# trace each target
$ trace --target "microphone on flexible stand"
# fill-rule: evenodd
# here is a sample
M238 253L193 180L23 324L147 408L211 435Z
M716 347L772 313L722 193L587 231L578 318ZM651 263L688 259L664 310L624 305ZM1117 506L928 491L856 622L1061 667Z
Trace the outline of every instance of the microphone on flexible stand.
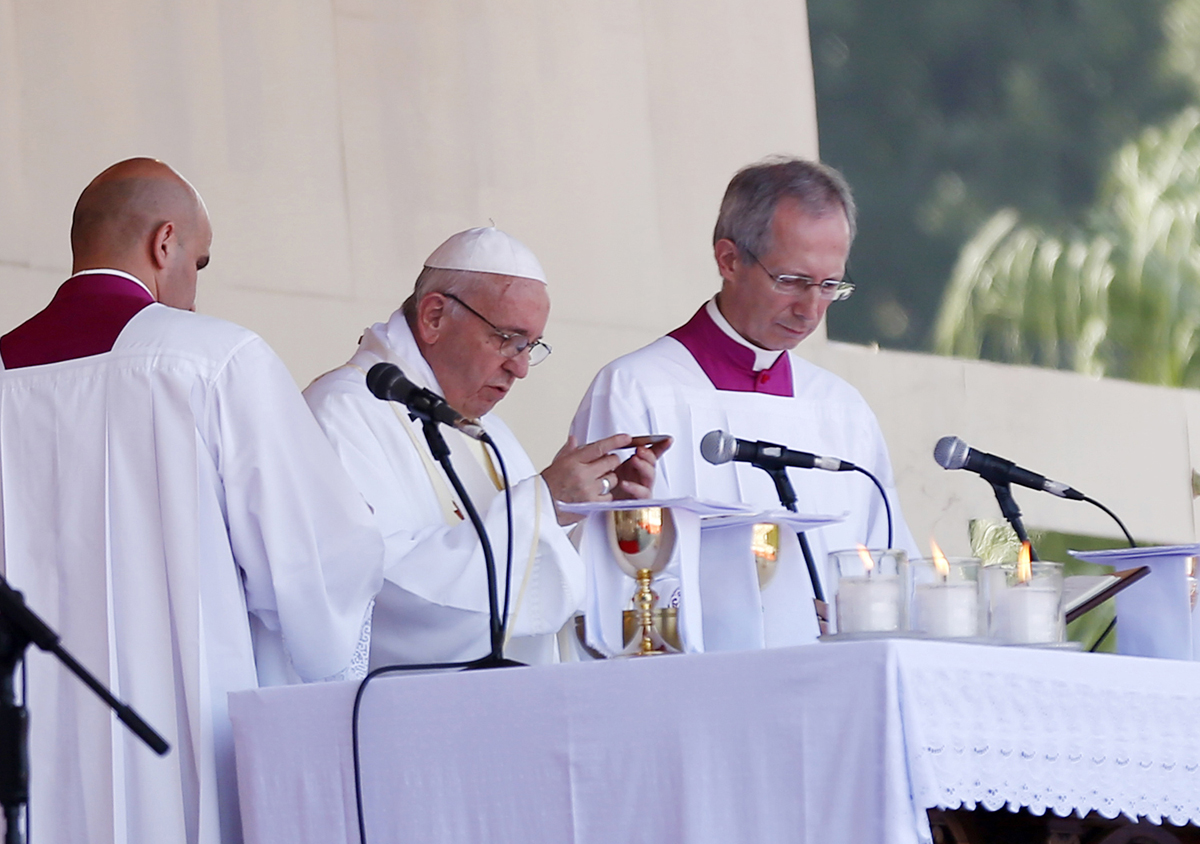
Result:
M28 726L27 699L16 701L16 674L18 667L23 665L27 648L32 644L58 658L60 662L98 695L115 713L121 721L156 753L161 756L169 751L170 745L128 705L116 698L108 688L86 669L61 645L59 636L26 604L22 593L12 588L4 576L0 574L0 803L5 821L4 844L21 844L25 839L19 817L25 808L28 822L29 780Z
M724 431L714 430L703 436L700 447L701 454L708 462L717 465L731 461L750 463L767 471L789 467L822 469L828 471L850 471L859 469L854 464L836 458L819 456L811 453L791 450L779 445L762 441L752 442L736 438Z
M513 535L511 488L502 454L477 420L467 418L452 408L442 396L412 383L396 365L381 361L370 368L366 377L367 388L380 400L399 402L407 406L413 419L421 421L424 435L433 456L443 468L479 538L484 557L489 603L490 650L487 655L474 660L437 663L386 665L371 670L359 685L352 708L351 738L358 831L360 840L366 842L365 819L363 805L359 734L360 710L368 684L377 677L396 672L439 669L473 669L519 666L524 664L505 658L503 652L507 629L509 600L511 595ZM491 543L479 514L452 465L449 448L438 429L438 423L453 426L462 433L484 443L491 449L500 469L506 501L508 534L506 588L503 614L499 608L496 571Z
M887 544L891 548L893 541L893 520L888 497L882 485L873 473L846 460L787 449L780 445L762 441L753 442L736 438L724 431L714 430L705 435L701 442L701 453L707 461L716 465L732 461L749 463L765 470L774 478L784 506L795 511L795 492L790 492L791 506L785 499L780 483L786 483L789 491L790 485L783 471L788 467L821 469L827 471L856 471L868 477L878 489L885 506L888 527Z
M946 470L965 469L980 475L992 485L1003 514L1010 523L1021 541L1029 541L1021 519L1021 513L1011 495L1011 484L1016 484L1071 500L1085 501L1101 509L1117 523L1132 548L1137 545L1121 520L1106 506L1072 487L1021 467L1006 459L973 449L957 436L946 436L939 439L934 449L934 460Z
M700 451L705 460L717 466L731 461L749 463L767 472L774 482L782 505L792 512L796 512L796 495L785 470L790 467L821 469L827 471L857 471L869 477L879 490L884 501L888 527L888 547L892 546L893 532L891 508L886 493L877 478L870 472L848 461L789 449L780 445L761 441L753 442L739 439L720 429L708 432L701 440ZM811 550L805 532L797 532L798 537L813 588L814 596L823 606L825 602L824 593ZM825 622L818 610L818 620Z
M945 469L964 469L974 472L992 483L1008 484L1013 483L1060 497L1073 500L1086 500L1084 494L1066 485L1015 465L1012 461L973 449L955 435L941 438L934 447L934 460Z
M449 405L445 398L426 388L420 387L410 381L399 367L392 363L380 362L371 367L367 374L367 387L378 399L398 402L407 406L414 414L455 428L465 435L480 441L486 441L487 434L478 421L464 416Z
M465 417L449 405L444 397L412 383L395 364L380 362L371 367L366 378L368 389L380 400L400 402L408 407L413 418L421 421L424 434L433 457L441 464L479 537L484 557L489 601L489 625L491 649L488 655L463 667L494 667L522 665L503 656L508 599L511 588L511 567L506 588L504 616L500 611L495 563L491 544L484 524L450 460L450 450L438 428L438 424L446 424L473 438L494 446L479 422Z

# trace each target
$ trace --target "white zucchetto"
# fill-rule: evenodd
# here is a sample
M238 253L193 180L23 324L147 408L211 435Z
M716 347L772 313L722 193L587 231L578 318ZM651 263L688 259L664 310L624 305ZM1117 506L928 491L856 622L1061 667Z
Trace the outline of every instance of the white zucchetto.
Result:
M424 266L430 268L477 272L532 279L547 284L542 266L532 251L518 240L494 227L478 227L454 234L438 247L425 261Z

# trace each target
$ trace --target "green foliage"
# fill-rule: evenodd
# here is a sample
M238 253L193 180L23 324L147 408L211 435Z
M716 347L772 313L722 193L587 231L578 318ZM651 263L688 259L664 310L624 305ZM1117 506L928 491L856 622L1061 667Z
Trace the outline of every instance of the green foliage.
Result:
M854 297L830 310L830 332L835 338L913 348L927 347L934 315L962 243L1001 208L1012 208L1029 227L1057 227L1091 207L1112 154L1145 125L1163 120L1195 98L1189 75L1196 60L1195 39L1169 40L1170 31L1196 31L1196 20L1182 13L1196 4L1160 0L1013 0L1003 3L956 0L808 0L822 158L847 173L862 209L860 234L853 251L851 272L860 286Z
M1095 205L1078 231L1056 235L1026 222L1012 209L999 211L964 245L946 291L935 332L935 349L942 353L1064 368L1094 375L1106 375L1165 385L1200 387L1200 145L1200 110L1190 107L1164 126L1149 129L1115 153Z

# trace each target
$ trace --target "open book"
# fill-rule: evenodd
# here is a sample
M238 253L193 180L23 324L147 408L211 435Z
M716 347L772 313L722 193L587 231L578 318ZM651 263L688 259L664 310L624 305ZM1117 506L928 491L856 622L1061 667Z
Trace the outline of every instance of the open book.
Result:
M1115 595L1125 588L1149 574L1150 570L1149 566L1141 566L1107 575L1075 575L1064 578L1063 601L1067 623L1071 622Z

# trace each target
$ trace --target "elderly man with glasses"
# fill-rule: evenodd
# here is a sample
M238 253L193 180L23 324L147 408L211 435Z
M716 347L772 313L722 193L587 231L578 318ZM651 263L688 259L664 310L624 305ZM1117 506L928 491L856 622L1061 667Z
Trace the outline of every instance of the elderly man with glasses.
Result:
M371 637L371 668L390 664L472 660L489 653L488 597L482 549L462 502L433 458L420 428L399 404L379 400L366 389L365 374L379 361L398 365L411 382L439 394L461 415L479 420L501 452L511 484L513 519L512 590L506 656L525 663L550 663L558 658L556 634L584 600L585 578L582 564L563 527L572 518L556 512L555 503L648 496L657 457L670 443L638 446L624 462L612 451L629 446L631 437L617 432L582 447L570 438L549 466L538 474L512 432L491 411L515 383L552 351L542 337L550 307L545 274L533 253L516 239L492 227L473 229L452 236L429 256L410 296L388 321L368 328L349 363L319 378L303 392L314 414L373 511L386 543L384 586L376 600ZM504 599L504 556L508 535L501 473L481 444L454 429L442 428L454 467L488 529L497 557L501 603Z
M895 517L895 546L917 551L897 505L887 449L875 418L860 394L842 379L788 352L815 331L829 306L853 293L846 266L857 223L850 189L837 171L816 162L776 157L740 170L725 192L713 236L714 256L722 281L720 291L685 324L650 345L611 362L594 379L573 421L574 437L602 437L615 432L672 434L677 443L658 465L655 497L692 496L745 503L767 510L781 506L769 474L745 463L708 464L698 448L705 434L718 429L744 440L761 440L853 462L877 475L887 491ZM829 550L865 545L885 548L887 531L884 503L869 479L856 473L800 472L790 472L802 514L849 514L845 522L808 533L817 569L823 568ZM794 632L771 644L790 644L816 634L815 620L803 635ZM829 595L837 573L821 573Z

